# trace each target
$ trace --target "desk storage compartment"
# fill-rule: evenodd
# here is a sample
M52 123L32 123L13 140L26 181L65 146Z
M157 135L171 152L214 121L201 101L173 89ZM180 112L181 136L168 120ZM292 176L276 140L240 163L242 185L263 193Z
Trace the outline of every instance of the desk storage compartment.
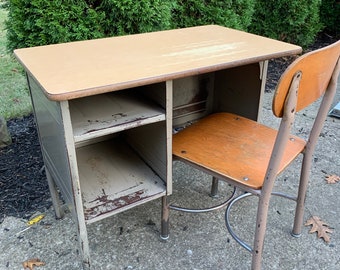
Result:
M139 126L165 120L165 111L161 106L135 91L132 90L98 95L72 100L69 103L75 144L85 141Z
M166 195L167 189L166 185L167 179L167 141L165 103L165 93L156 98L151 98L142 93L150 91L143 88L137 88L76 99L69 101L69 110L76 153L76 160L81 191L85 222L91 223L143 203ZM162 84L158 91L165 92L165 88Z
M166 191L166 186L164 182L148 165L124 140L121 135L106 141L84 146L77 149L77 156L79 175L83 201L85 219L88 224L97 220L117 213L135 206L165 195Z

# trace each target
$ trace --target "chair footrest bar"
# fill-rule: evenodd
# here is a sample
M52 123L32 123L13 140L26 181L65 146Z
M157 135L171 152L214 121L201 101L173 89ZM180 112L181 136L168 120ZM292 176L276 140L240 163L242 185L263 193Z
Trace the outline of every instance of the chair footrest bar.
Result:
M297 201L297 197L295 196L289 195L285 193L281 192L272 192L271 194L275 196L277 196L285 198L290 200Z
M229 215L232 207L234 203L242 199L253 195L252 193L245 193L241 195L240 195L231 201L226 210L225 217L225 221L227 229L230 234L235 240L238 243L244 248L250 252L254 251L253 250L253 248L248 244L237 236L232 229L230 225L229 219Z
M226 206L231 202L232 202L235 196L236 191L236 187L234 187L232 195L224 202L218 205L206 208L198 209L186 208L174 205L169 205L169 208L173 210L190 213L203 213L212 211L220 209Z

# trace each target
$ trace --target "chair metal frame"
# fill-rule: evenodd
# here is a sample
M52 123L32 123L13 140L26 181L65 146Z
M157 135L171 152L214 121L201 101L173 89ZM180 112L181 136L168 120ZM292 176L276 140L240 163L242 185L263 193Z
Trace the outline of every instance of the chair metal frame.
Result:
M262 186L258 188L247 187L246 183L240 183L217 172L180 156L180 154L174 154L174 159L178 159L213 176L211 195L216 195L218 187L218 181L222 180L232 184L235 188L233 194L223 203L215 207L203 209L189 209L171 205L166 197L163 200L163 212L161 237L167 240L169 233L168 225L169 215L169 209L193 213L206 212L222 208L227 205L225 217L227 228L233 238L252 254L252 269L257 270L261 268L262 255L267 224L267 218L270 199L273 194L295 201L296 207L292 235L296 237L301 235L306 194L311 171L312 157L325 120L330 109L336 90L337 81L340 70L340 41L325 47L308 53L295 60L282 75L277 87L273 101L273 114L281 119L280 125L278 129L273 149L271 153ZM280 164L291 135L291 128L294 122L295 113L313 103L321 96L323 97L308 139L302 151L298 153L303 155L298 192L296 196L273 191L275 180L281 172ZM229 216L233 205L240 200L246 198L251 195L255 195L259 197L257 210L255 234L253 246L246 243L233 232L229 220ZM236 187L246 193L236 196ZM313 69L320 69L320 74Z

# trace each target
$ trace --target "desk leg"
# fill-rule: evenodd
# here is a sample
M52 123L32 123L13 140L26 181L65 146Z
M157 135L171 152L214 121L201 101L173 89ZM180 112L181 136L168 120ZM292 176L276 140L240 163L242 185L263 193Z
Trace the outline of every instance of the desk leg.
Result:
M218 178L214 177L213 176L211 190L210 195L211 197L216 198L218 197L218 186L219 182Z
M68 101L61 101L60 105L64 130L64 136L67 154L68 155L69 171L71 178L72 197L71 200L72 202L71 207L73 207L72 211L76 219L77 230L80 249L80 255L82 256L83 264L83 269L90 269L90 255L89 244L86 225L82 196L81 190L80 179L78 168L76 150L73 134L73 130L71 117L69 107Z
M55 214L57 219L61 219L63 217L64 213L62 209L60 201L59 196L55 182L52 177L48 169L45 164L45 171L47 179L51 197L53 206L55 211Z
M80 242L80 246L82 255L83 263L83 269L85 270L89 270L91 269L90 258L89 246L87 234L87 231L84 232L84 230L79 229L78 234L79 234L78 240L79 238ZM77 227L79 228L79 226Z
M161 231L160 238L163 240L167 240L169 237L169 209L168 196L166 195L162 197L162 214L161 227Z

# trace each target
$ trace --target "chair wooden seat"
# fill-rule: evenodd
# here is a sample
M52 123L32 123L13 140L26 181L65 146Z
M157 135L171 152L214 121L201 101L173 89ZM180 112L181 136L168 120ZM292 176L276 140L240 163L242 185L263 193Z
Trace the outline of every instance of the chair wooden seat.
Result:
M189 162L213 175L223 176L241 185L255 189L261 189L272 152L277 134L277 130L270 128L252 120L230 113L215 113L199 121L188 128L181 131L173 136L173 152L174 158ZM279 172L283 171L304 149L306 142L297 136L291 135L280 164Z

